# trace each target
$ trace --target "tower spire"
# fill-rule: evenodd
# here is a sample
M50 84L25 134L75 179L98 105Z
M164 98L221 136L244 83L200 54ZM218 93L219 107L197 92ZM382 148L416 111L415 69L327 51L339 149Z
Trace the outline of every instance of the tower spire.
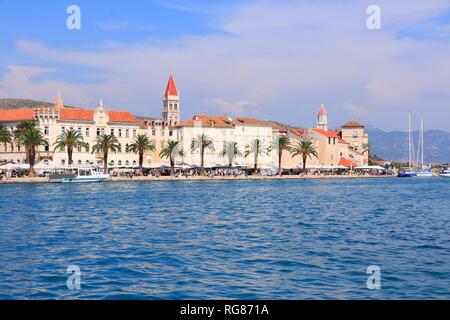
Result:
M55 108L62 108L64 107L62 99L61 93L59 90L58 93L57 98L55 104Z
M172 73L170 73L167 85L164 93L163 102L163 110L162 114L164 122L165 122L170 126L176 125L180 123L180 105L179 107L180 98L179 93L176 87L175 81Z
M326 130L327 132L328 128L327 113L327 112L324 105L322 103L317 117L317 128L319 129Z

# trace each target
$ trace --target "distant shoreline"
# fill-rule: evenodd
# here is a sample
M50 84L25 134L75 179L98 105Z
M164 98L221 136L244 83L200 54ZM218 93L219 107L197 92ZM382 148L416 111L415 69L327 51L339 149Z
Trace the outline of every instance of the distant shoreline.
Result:
M282 176L245 176L247 177L239 176L236 177L232 176L219 176L209 177L191 176L187 177L183 176L176 177L166 176L157 177L141 176L134 177L131 179L127 177L113 177L107 182L128 182L139 181L141 182L146 181L150 182L161 181L211 181L256 180L299 180L316 179L320 180L337 179L365 179L388 178L396 178L396 176L388 176L380 175L382 176L366 175L328 175L324 176L312 175L303 176L299 175L284 175ZM29 184L50 183L47 177L37 177L31 178L25 177L27 178L15 178L11 180L1 180L0 184Z

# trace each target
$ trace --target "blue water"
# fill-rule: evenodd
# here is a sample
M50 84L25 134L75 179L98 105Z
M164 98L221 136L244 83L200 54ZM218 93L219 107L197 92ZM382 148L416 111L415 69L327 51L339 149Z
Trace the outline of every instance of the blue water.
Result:
M450 299L450 179L298 180L190 182L134 182L91 184L0 185L0 298L7 299L304 299ZM367 276L366 269L371 264L381 268L381 290L369 290L366 284ZM68 290L66 269L71 264L81 268L81 290Z

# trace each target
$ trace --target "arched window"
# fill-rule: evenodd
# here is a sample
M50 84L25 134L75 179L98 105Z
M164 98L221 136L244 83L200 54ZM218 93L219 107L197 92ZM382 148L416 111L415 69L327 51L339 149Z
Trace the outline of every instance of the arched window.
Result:
M133 162L133 166L136 166L137 165L137 161L135 159Z
M111 160L109 164L112 166L114 166L115 163L114 160Z
M80 160L78 160L78 164L81 165L82 163L82 161Z
M125 165L128 166L129 166L129 162L130 161L126 160Z
M119 167L120 166L122 166L122 161L120 159L118 162Z

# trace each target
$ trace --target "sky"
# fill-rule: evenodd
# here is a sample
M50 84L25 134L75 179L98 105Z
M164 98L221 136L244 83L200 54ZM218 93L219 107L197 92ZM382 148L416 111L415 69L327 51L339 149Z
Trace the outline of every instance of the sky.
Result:
M412 111L415 129L423 116L426 129L450 130L450 0L354 0L257 1L131 0L127 1L85 0L0 0L0 98L24 98L48 101L54 101L59 90L66 105L94 108L102 97L106 108L126 110L141 116L161 117L162 97L169 73L173 72L181 98L182 119L189 119L195 114L225 114L232 117L243 116L274 120L300 127L314 127L320 104L324 104L328 111L330 128L336 128L351 118L384 130L407 130L407 114ZM81 30L69 30L65 22L69 17L67 7L77 5L81 11ZM381 28L373 31L367 27L368 5L377 5L380 9Z

